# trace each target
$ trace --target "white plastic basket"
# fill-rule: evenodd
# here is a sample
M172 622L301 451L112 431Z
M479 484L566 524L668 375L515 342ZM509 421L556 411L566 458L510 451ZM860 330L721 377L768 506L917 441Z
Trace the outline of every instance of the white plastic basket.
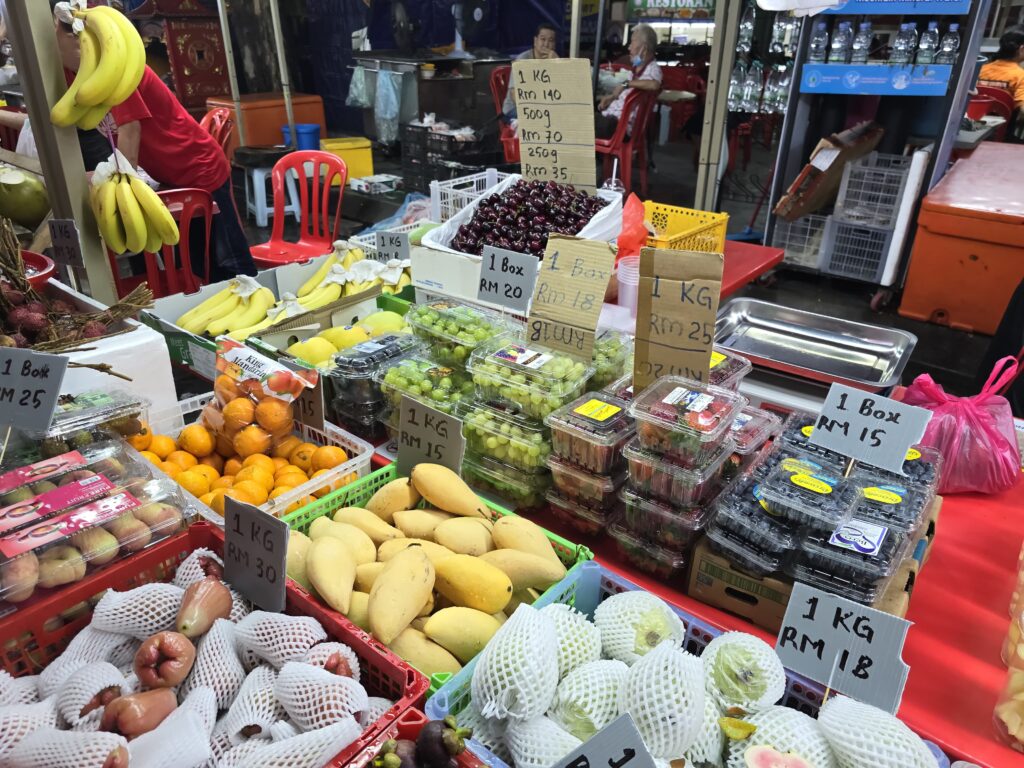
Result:
M368 475L374 448L371 444L332 424L326 423L322 431L296 421L294 425L294 433L304 441L320 446L330 445L340 447L348 454L349 459L336 467L274 499L269 500L258 508L280 518L288 507L329 483L333 484L352 473L358 478ZM214 394L210 393L181 400L176 407L157 412L151 414L150 429L153 434L165 434L175 438L186 425L197 421L200 413L207 404L214 400ZM206 506L198 503L201 514L222 527L223 519Z
M376 237L377 231L368 233L356 235L349 238L349 242L359 246L364 252L367 258L373 259L376 254ZM425 223L425 219L419 221L387 228L388 229L378 231L392 233L410 233Z
M873 152L868 155L846 165L836 203L834 216L836 220L849 224L885 229L892 227L897 217L907 184L912 157Z
M772 246L785 250L784 264L809 269L819 269L820 255L827 217L819 215L808 215L790 222L780 218L776 220L772 240Z
M512 175L489 168L486 171L445 181L434 181L430 182L431 198L431 220L440 223L446 222L461 210L482 196L486 191Z

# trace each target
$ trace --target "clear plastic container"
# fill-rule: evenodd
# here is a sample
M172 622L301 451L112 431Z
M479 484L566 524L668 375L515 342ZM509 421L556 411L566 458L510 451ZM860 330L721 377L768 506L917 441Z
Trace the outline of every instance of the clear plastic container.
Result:
M627 530L621 522L617 521L609 526L608 533L616 541L616 546L621 556L639 570L652 575L665 582L686 580L689 558L687 554L660 546L639 537Z
M854 512L854 517L878 524L899 532L908 533L917 530L924 518L932 496L930 489L900 484L882 477L872 469L863 468L854 471L851 475L851 480L861 484L863 489L863 496L858 503Z
M729 529L721 527L715 522L707 530L707 540L712 551L728 559L734 567L757 578L761 578L781 570L785 562L782 556L758 549Z
M844 467L847 462L846 457L810 442L810 438L817 420L817 415L807 412L795 411L785 420L778 442L814 457L820 462L839 468Z
M753 548L767 556L780 557L795 547L798 542L798 536L795 529L771 515L760 497L759 483L752 478L742 478L726 492L721 495L715 505L714 523L718 528L730 532L734 538L741 539Z
M554 487L565 497L581 505L603 510L611 509L617 502L616 492L625 483L626 477L625 472L617 476L596 475L577 468L553 456L548 461Z
M643 495L677 506L691 506L699 504L709 497L718 486L726 461L733 452L734 447L731 441L724 442L717 453L709 456L706 464L689 468L684 468L663 460L653 452L642 449L639 439L635 438L622 450L628 465L630 487Z
M562 353L536 346L529 346L524 340L509 338L480 346L474 352L468 365L479 398L483 400L503 400L514 404L529 416L542 419L562 406L580 396L585 390L586 382L593 373L593 366Z
M557 519L583 534L590 535L599 535L608 528L610 522L621 515L622 506L617 499L614 506L606 510L584 506L562 496L556 490L549 490L546 496L552 515Z
M892 578L885 578L870 584L865 584L858 581L851 581L826 571L819 570L804 562L804 555L800 554L786 569L787 574L796 580L862 604L872 606L882 597Z
M687 509L678 508L660 501L648 499L627 486L620 491L620 498L626 506L622 520L624 527L633 534L671 550L680 552L689 549L706 525L711 515L711 507L694 507Z
M632 401L634 392L632 381L633 377L632 372L628 372L623 376L609 384L601 390L602 393L610 395L628 403Z
M465 367L471 355L478 346L498 336L521 331L522 324L493 311L463 303L447 300L441 300L424 304L412 305L405 316L415 335L426 342L430 349L430 354L436 361L445 365Z
M901 484L924 487L934 492L937 488L941 473L943 458L941 452L934 448L921 445L917 445L909 449L903 465L903 476L873 467L870 470L883 479Z
M747 404L747 399L728 390L700 383L680 377L664 377L657 380L634 400L629 409L630 415L637 419L637 432L642 447L684 467L702 466L714 454L725 439L735 418Z
M74 395L62 395L59 399L51 424L46 433L47 437L66 436L79 429L96 427L108 430L124 437L140 434L144 423L149 421L150 400L113 388L113 390L91 391Z
M128 468L131 464L122 440L112 440L94 444L14 469L0 476L0 505L5 507L15 503L25 501L39 493L45 481L45 490L95 474L102 474L115 481L127 476Z
M389 367L378 370L375 377L390 408L397 409L403 395L410 396L446 413L452 413L459 402L472 396L473 386L469 376L462 370L441 365L424 357L413 355L399 360Z
M849 518L854 506L861 497L860 486L843 479L829 470L808 460L802 462L788 458L775 468L760 487L760 492L771 513L792 524L806 526L813 529L830 531Z
M346 411L337 411L331 421L357 436L372 443L376 443L385 439L390 433L385 424L392 410L385 402L380 405L369 409L356 407Z
M711 385L734 391L738 390L739 385L743 378L749 374L753 367L751 362L746 358L731 352L718 348L714 348L711 355L708 380Z
M613 330L606 330L599 335L595 341L593 355L594 372L587 383L587 391L599 391L614 381L620 379L625 375L631 375L634 346L632 336Z
M332 399L335 410L341 415L350 408L383 403L384 398L379 383L375 378L378 372L399 358L419 352L423 349L423 342L410 334L387 334L361 343L337 353L333 359L333 367L324 374L330 390L328 394Z
M466 483L475 490L498 498L509 503L515 509L529 509L542 506L545 495L551 484L551 477L549 472L526 473L485 456L467 452L463 460L462 476Z
M868 521L851 518L829 534L816 532L808 534L801 543L799 549L802 562L815 570L830 573L852 583L859 583L867 587L893 574L904 558L910 540L906 535Z
M765 410L747 405L735 419L730 429L730 435L735 445L733 454L726 466L725 472L727 477L732 477L750 467L758 457L758 454L767 441L779 433L782 423L779 417Z
M551 451L550 434L543 423L524 415L518 408L474 400L468 401L463 400L455 412L463 422L463 432L468 450L494 459L526 472L542 472Z
M548 416L544 422L551 430L553 453L562 459L595 474L604 475L618 474L624 466L621 450L635 435L635 424L628 411L628 403L612 397L593 393L588 393Z
M164 478L139 483L61 514L43 520L0 538L0 600L18 604L31 597L41 588L59 588L82 580L88 572L142 549L158 538L173 534L185 528L195 511L173 480Z

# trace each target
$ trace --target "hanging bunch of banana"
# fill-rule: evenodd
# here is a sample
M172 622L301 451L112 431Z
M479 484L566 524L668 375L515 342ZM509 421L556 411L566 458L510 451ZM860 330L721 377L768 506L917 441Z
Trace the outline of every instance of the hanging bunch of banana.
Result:
M241 277L231 281L228 286L207 299L177 319L176 325L189 332L197 334L205 334L214 337L252 326L266 319L268 310L275 305L276 297L271 290L260 285L251 278Z
M80 53L80 65L73 82L51 110L51 121L56 125L66 127L75 125L84 130L93 129L100 123L112 107L121 104L136 90L143 75L146 64L144 44L137 30L123 14L105 4L90 9L74 11L74 16L84 21L84 29L79 33Z
M114 172L104 181L99 181L101 175L93 176L98 183L91 189L91 200L94 214L102 237L110 249L118 255L127 251L135 253L148 252L156 253L165 245L176 245L179 241L178 225L161 198L140 178L133 174Z

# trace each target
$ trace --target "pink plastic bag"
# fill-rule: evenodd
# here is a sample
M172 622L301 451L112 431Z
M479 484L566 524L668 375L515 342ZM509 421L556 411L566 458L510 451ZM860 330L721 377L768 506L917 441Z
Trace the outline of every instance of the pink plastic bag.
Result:
M920 375L906 390L903 402L931 410L933 414L921 443L939 449L945 458L939 488L940 493L978 492L997 493L1012 488L1020 473L1020 452L1016 440L1012 413L1008 400L998 393L1017 376L1018 363L1012 356L999 361L979 394L963 398L949 395L927 374Z

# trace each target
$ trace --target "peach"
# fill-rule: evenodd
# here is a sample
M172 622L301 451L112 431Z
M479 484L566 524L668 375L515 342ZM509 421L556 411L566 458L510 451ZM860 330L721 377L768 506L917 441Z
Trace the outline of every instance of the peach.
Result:
M58 545L47 550L39 556L39 585L45 587L55 587L76 582L85 577L86 564L80 551L73 546L63 545Z
M38 559L34 553L29 552L1 565L0 566L0 599L12 602L20 602L25 600L33 594L35 587L39 580L40 570Z

